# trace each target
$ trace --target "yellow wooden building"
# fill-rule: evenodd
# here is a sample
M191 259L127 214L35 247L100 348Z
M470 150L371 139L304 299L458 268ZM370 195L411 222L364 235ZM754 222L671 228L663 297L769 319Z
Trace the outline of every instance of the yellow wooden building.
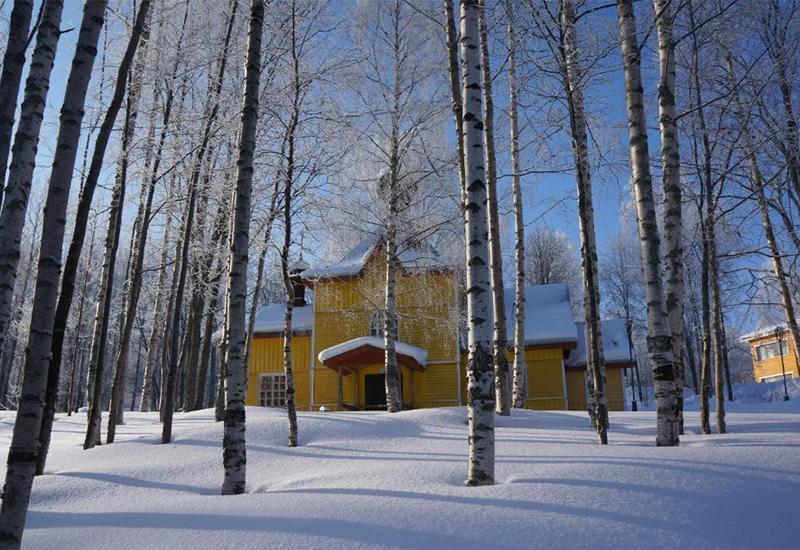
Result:
M768 382L782 380L785 371L786 378L800 377L800 364L798 360L798 355L787 327L783 324L765 327L742 336L741 340L748 343L751 353L753 368L753 375L756 382Z
M386 408L383 368L383 311L385 267L385 251L380 237L368 237L336 264L307 270L305 265L295 266L295 300L292 346L297 405L300 410L357 410ZM405 409L465 405L466 401L466 362L462 324L463 299L459 295L454 272L432 251L406 250L399 254L401 268L397 280L397 302L399 337L396 347ZM566 285L539 285L526 288L526 320L525 335L528 384L527 409L585 410L585 354L581 327L573 319ZM258 311L248 372L247 405L282 406L286 390L283 369L283 304L273 304ZM631 364L621 360L620 349L628 353L626 332L619 332L619 321L603 323L605 345L609 348L608 389L610 410L624 410L621 370ZM513 321L513 291L507 297L509 327ZM305 302L306 289L313 290L313 303Z

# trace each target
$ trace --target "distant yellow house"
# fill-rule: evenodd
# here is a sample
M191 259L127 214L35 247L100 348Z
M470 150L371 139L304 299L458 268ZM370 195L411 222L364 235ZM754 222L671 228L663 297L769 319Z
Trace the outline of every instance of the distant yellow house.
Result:
M383 366L383 309L385 261L383 242L379 237L368 237L336 264L317 268L294 266L295 298L292 347L297 407L302 410L358 410L386 408ZM405 409L465 405L466 401L466 354L460 334L463 302L460 298L453 270L431 251L408 250L401 253L397 287L399 338L396 347ZM582 328L573 319L566 285L542 285L527 287L525 337L528 384L527 409L586 410L584 375L585 369ZM258 311L248 372L247 406L282 406L285 398L285 378L283 372L283 304L273 304ZM609 409L624 410L621 369L631 365L624 323L605 320L603 340L606 348ZM513 321L513 291L507 298L509 327ZM305 288L314 289L313 304L305 301Z
M800 377L800 368L797 351L794 346L786 325L776 325L762 328L741 337L741 340L748 343L751 352L753 368L753 375L756 382L768 382L782 379L784 370L787 378Z

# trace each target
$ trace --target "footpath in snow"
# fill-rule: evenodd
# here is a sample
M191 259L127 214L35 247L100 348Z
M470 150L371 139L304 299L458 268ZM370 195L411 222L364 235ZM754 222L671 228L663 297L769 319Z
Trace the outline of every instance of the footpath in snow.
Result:
M785 411L729 413L727 435L699 436L697 413L687 412L687 432L679 448L655 448L654 412L612 413L608 446L599 446L582 413L514 411L512 418L498 418L496 486L465 488L467 446L465 408L411 411L395 414L372 412L298 414L301 447L286 447L286 419L281 410L248 408L248 495L218 496L222 478L221 453L222 425L214 422L212 410L175 415L174 444L161 445L156 414L126 413L127 424L118 430L118 443L86 451L81 450L86 415L58 416L46 475L36 479L23 544L25 548L367 548L676 547L797 548L800 544L795 518L800 500L800 399L782 404ZM13 425L12 412L0 417L0 445L8 446Z

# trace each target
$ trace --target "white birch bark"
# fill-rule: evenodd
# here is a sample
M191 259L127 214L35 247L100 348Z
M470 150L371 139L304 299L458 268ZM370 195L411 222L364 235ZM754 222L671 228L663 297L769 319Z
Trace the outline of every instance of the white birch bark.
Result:
M105 1L98 1L85 4L80 31L61 111L57 143L45 205L41 242L28 345L25 362L22 397L19 406L10 448L0 516L0 544L9 547L20 547L39 447L38 440L43 412L43 400L47 380L51 338L61 262L66 212L83 116L86 93L91 76L98 38L104 19Z
M293 101L291 118L287 135L286 173L283 202L284 226L284 241L281 256L281 264L286 295L286 305L284 323L284 372L286 379L286 405L288 424L288 447L296 447L298 443L298 435L294 380L291 348L292 344L292 317L295 298L292 273L289 264L289 257L292 240L292 198L295 170L295 143L300 114L301 87L300 78L300 56L297 32L297 2L293 0L291 7L291 29L292 83Z
M494 396L491 345L492 340L491 311L491 287L489 269L489 257L482 102L479 24L480 0L460 0L461 24L460 52L461 56L464 158L466 190L466 230L468 237L466 244L467 262L468 378L469 463L467 485L490 485L494 483L495 448L494 439Z
M502 253L500 244L499 211L498 213L496 155L494 143L494 115L491 72L489 60L488 37L485 21L485 5L481 5L479 25L484 105L484 130L486 165L486 180L488 213L493 319L493 354L495 393L495 408L497 413L504 416L510 415L511 401L511 381L507 353L508 343L505 308L505 297L503 280Z
M675 379L671 332L668 325L660 263L660 238L657 224L649 161L649 152L641 72L641 54L638 44L632 0L616 0L617 10L626 84L626 105L630 142L632 176L638 223L642 269L644 277L648 319L648 334L647 338L648 354L653 367L654 387L657 406L657 430L656 445L661 446L674 446L679 444L677 413L675 399Z
M9 20L8 33L8 38L2 64L2 73L0 77L0 206L3 201L3 191L15 117L18 95L28 44L28 36L33 10L33 0L15 0ZM2 345L2 335L0 335L0 348Z
M561 28L563 48L563 66L564 85L569 111L574 160L575 164L581 249L584 298L584 326L587 351L587 399L590 417L601 444L607 444L608 410L605 389L605 369L600 322L600 302L594 217L589 158L588 140L581 80L582 76L578 56L575 23L575 9L571 0L561 0Z
M673 34L674 17L670 0L654 0L659 54L659 82L658 91L664 202L664 250L666 298L665 302L673 343L673 355L675 374L675 384L679 434L683 434L683 392L685 376L683 319L684 297L682 195L680 177L680 161L678 131L676 122L675 49Z
M258 102L260 81L262 33L264 18L264 0L252 0L248 36L248 44L245 77L246 81L242 113L235 203L234 208L228 283L228 333L227 366L225 376L225 408L223 450L224 480L221 493L227 495L244 493L246 480L245 414L246 366L243 362L245 342L245 305L247 293L247 272L249 245L250 203L253 173L253 163L258 115Z
M25 86L24 97L20 112L20 118L13 144L11 164L9 168L4 202L0 214L0 309L0 348L13 312L13 295L20 255L21 238L25 222L40 134L58 42L61 34L60 26L64 0L47 0L43 7L43 14L36 36L36 45L33 52ZM4 182L0 179L0 188Z
M524 408L527 395L527 369L525 358L525 241L520 169L520 136L518 116L518 84L516 74L517 35L514 23L514 0L506 0L507 31L509 45L508 74L509 98L509 111L511 139L512 187L515 227L515 308L513 386L513 407Z

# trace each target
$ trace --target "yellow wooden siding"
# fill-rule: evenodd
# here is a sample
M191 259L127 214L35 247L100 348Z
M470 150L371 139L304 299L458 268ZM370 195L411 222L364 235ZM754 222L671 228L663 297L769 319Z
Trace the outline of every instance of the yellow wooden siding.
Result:
M459 404L457 371L455 363L428 365L424 372L413 372L413 404L415 408L421 408L447 406L455 406Z
M758 361L756 347L778 341L773 335L767 336L749 341L753 365L753 373L755 381L760 381L766 377L778 376L783 374L783 367L785 369L787 377L800 376L798 369L797 355L791 337L787 332L784 344L787 348L787 355L783 356L783 366L782 368L780 356Z
M559 348L546 348L544 349L526 349L525 356L528 378L528 393L525 404L526 408L540 410L561 410L566 409L563 367L563 350Z
M569 410L576 410L583 411L587 410L585 379L585 370L567 369L566 374L568 401L568 406Z
M623 369L620 368L606 369L606 391L608 407L609 411L625 411L625 401L623 389Z
M585 370L581 369L567 369L567 382L569 406L569 410L587 411L585 377ZM622 378L623 378L623 369L618 368L606 369L606 391L608 407L610 411L621 411L625 410L625 405Z
M264 373L284 373L283 358L283 336L260 337L256 335L254 339L248 367L248 379L246 399L246 405L254 406L258 404L259 374ZM295 336L292 341L292 349L293 371L296 393L296 405L298 409L307 409L309 404L310 379L309 374L311 336Z
M315 389L313 410L318 410L321 405L336 410L338 402L338 372L325 366L315 367ZM346 404L354 404L355 377L351 374L343 376L343 399Z
M426 349L429 361L455 360L456 334L458 310L455 300L454 282L451 274L435 272L405 272L401 270L397 278L397 306L400 341ZM340 280L322 280L315 283L315 349L319 351L351 339L369 335L370 318L383 307L385 295L385 259L379 250L359 277Z
M456 361L456 331L458 315L453 277L448 273L401 272L397 276L397 304L400 341L425 349L428 355L428 362ZM315 283L315 316L314 347L317 352L352 339L369 335L370 321L375 313L383 307L385 295L385 258L379 249L359 277L336 280L322 280ZM411 373L404 367L404 400L415 407L458 404L455 364L429 364L425 371ZM323 405L335 408L338 401L338 376L336 371L326 367L315 356L315 391L313 409ZM382 373L382 365L374 365L359 371L358 378L346 374L343 383L344 402L348 404L364 406L364 375Z

